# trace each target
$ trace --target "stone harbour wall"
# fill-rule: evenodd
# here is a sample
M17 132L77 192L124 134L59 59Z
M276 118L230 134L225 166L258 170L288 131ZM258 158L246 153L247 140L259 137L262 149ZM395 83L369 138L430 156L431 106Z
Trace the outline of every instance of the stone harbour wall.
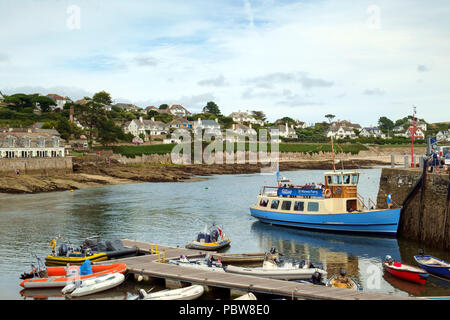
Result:
M448 173L426 172L423 186L420 185L412 194L410 199L404 206L398 231L398 236L417 241L436 248L450 249L450 220L449 205L450 178ZM400 168L383 168L380 179L380 186L376 204L380 208L387 208L386 195L391 192L394 204L401 206L404 200L419 180L422 175L422 169Z
M14 175L14 170L19 170L21 174L29 174L52 175L59 174L72 173L73 171L72 157L55 157L51 158L26 158L0 159L0 175Z

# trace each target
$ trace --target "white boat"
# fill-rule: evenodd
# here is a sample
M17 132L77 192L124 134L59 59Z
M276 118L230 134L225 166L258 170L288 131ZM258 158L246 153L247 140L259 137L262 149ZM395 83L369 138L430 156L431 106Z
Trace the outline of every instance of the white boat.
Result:
M275 279L288 280L299 280L310 279L315 272L319 272L323 277L327 275L327 272L318 268L311 268L308 262L302 268L300 265L287 262L280 266L275 263L271 261L264 261L262 267L249 268L245 267L241 267L229 265L224 268L226 272L247 275L269 278Z
M188 287L178 289L168 290L170 289L160 291L153 293L148 293L144 291L146 290L140 289L137 294L139 295L128 298L128 300L193 300L199 298L204 292L203 286L199 285L193 285Z
M203 259L194 259L188 260L185 256L181 256L180 259L174 260L169 260L169 263L184 267L191 268L199 269L207 271L218 272L225 272L223 267L221 263L216 261L211 261L208 265L208 261Z
M252 293L251 292L234 299L235 300L257 300L256 296Z
M110 274L107 274L96 277L83 280L78 280L72 281L68 284L62 289L62 293L70 295L70 297L78 297L96 293L110 289L119 285L125 280L125 276L120 273L114 273Z

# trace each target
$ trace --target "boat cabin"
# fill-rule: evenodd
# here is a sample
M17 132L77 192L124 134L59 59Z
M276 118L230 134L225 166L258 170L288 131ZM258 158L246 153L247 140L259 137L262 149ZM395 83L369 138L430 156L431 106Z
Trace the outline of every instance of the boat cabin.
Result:
M277 187L273 187L265 186L259 196L258 202L257 206L271 210L282 211L292 211L298 213L326 213L349 212L358 212L368 208L364 203L363 199L358 195L357 188L360 173L356 171L338 171L334 172L324 172L324 183L312 183L301 186L293 184L289 179L285 178L279 179Z

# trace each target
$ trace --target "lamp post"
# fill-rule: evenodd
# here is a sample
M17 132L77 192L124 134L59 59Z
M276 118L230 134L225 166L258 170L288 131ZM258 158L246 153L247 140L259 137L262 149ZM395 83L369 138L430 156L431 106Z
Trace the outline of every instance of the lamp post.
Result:
M413 106L413 113L411 139L412 143L411 148L411 168L413 168L415 167L414 154L414 143L416 130L415 126L415 122L416 108L417 107Z

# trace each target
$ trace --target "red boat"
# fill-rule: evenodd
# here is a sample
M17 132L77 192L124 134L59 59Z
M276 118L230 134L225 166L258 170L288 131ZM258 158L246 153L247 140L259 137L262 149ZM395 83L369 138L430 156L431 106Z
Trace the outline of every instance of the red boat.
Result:
M401 263L402 262L394 262L388 255L385 262L383 262L383 266L386 271L395 277L406 280L412 282L424 285L429 275L424 269Z

